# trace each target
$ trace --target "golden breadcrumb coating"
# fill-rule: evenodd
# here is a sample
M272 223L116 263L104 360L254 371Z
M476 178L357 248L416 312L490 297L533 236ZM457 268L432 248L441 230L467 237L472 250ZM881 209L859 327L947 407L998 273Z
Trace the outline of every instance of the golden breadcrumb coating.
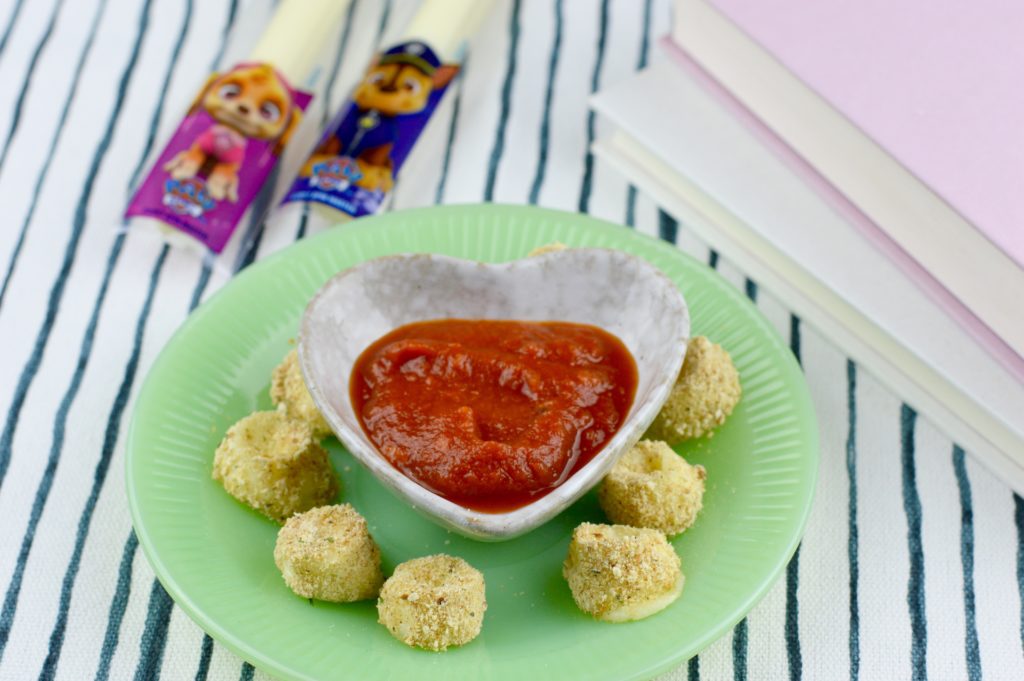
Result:
M701 509L706 473L703 466L689 464L662 441L641 440L616 463L604 480L598 492L598 498L603 511L613 523L659 530L670 536L683 532L692 525Z
M349 504L318 507L290 517L279 531L274 551L275 562L289 588L299 596L333 602L352 602L377 597L383 582L379 548L369 533L365 519Z
M551 243L534 248L528 253L527 257L534 257L548 253L562 251L568 248L565 244L556 241Z
M329 461L327 452L314 440L309 424L291 419L283 410L253 413L239 421L230 428L215 452L212 477L221 483L229 494L275 521L283 522L293 514L332 502L338 494L339 484Z
M379 620L394 637L408 645L438 651L444 650L449 646L462 645L474 639L480 632L486 607L485 588L483 575L461 558L440 554L411 560L398 566L381 590L378 606Z
M669 397L645 435L645 439L662 440L671 445L685 440L699 437L723 424L741 398L741 387L738 373L727 351L701 335L689 340L683 367Z
M288 414L294 419L308 423L313 431L313 436L318 440L331 434L331 429L317 407L305 384L298 359L297 349L292 349L273 371L270 389L270 396L274 405L283 405Z
M684 579L680 567L680 559L662 533L655 530L618 525L602 525L583 523L575 529L563 567L563 572L578 608L601 620L615 622L641 619L664 609L681 595Z

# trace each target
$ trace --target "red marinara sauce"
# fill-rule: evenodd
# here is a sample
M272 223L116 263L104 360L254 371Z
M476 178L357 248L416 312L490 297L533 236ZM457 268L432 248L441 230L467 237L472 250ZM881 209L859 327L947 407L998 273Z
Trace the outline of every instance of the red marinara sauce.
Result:
M634 358L618 338L594 326L571 323L444 319L410 324L392 331L369 346L356 361L350 383L352 404L366 434L393 466L422 485L459 505L480 511L499 512L516 509L551 491L593 458L620 428L632 404L638 380Z

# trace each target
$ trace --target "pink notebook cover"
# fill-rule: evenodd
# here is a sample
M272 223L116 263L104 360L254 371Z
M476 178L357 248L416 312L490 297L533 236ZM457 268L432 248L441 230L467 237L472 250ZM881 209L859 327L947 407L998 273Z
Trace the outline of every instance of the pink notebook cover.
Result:
M1024 1L1008 0L708 0L714 6L936 192L1014 260L1024 268Z
M911 279L937 304L956 320L1017 380L1024 382L1024 358L1019 355L925 269L911 257L853 203L708 73L667 35L660 42L667 54L745 125L771 150L839 213L848 219L868 241L903 269Z

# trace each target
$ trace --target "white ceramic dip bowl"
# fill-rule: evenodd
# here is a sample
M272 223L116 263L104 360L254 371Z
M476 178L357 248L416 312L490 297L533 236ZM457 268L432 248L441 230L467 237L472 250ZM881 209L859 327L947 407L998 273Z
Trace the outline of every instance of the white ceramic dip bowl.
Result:
M675 284L648 262L620 251L600 249L569 249L506 263L488 264L429 254L396 255L370 260L333 276L316 294L306 308L300 327L299 356L306 383L319 409L344 446L386 486L422 514L463 535L489 541L511 539L537 527L557 515L599 482L623 453L643 435L668 396L684 359L690 324L687 305ZM363 430L350 401L349 386L352 369L359 355L372 343L395 328L414 322L445 318L575 322L595 325L620 338L636 360L638 379L633 405L619 430L596 456L557 488L525 506L509 512L489 513L464 508L426 489L392 466L378 451Z

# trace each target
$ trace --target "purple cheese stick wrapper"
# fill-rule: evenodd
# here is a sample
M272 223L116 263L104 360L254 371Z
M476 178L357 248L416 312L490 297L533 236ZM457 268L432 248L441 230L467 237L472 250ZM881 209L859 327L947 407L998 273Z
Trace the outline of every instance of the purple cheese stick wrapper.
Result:
M271 65L259 63L243 63L224 73L212 75L193 103L187 115L130 201L124 217L152 217L192 236L215 253L221 252L247 209L260 191L312 99L312 94L292 88Z

